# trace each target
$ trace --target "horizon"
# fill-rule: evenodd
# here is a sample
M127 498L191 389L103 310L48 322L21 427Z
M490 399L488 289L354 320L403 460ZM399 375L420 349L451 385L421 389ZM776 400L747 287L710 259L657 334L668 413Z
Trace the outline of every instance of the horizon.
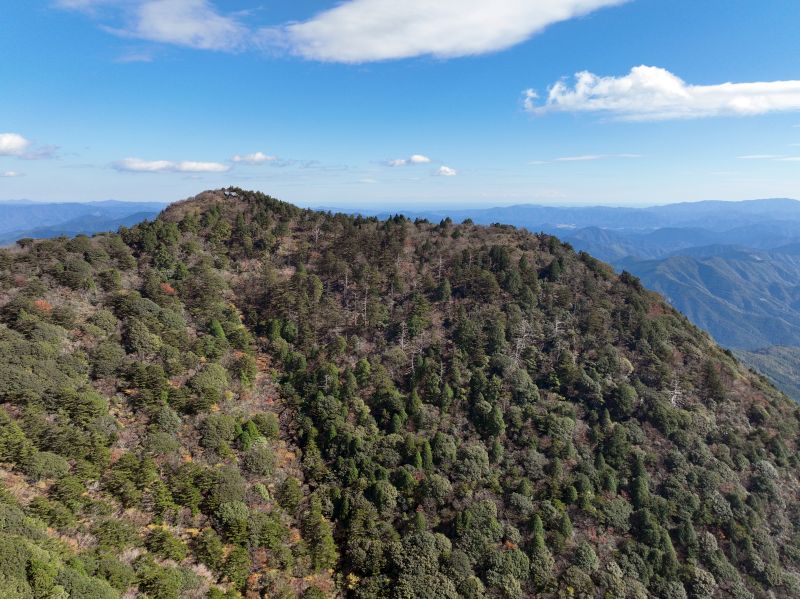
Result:
M360 211L380 213L394 213L399 210L406 210L420 212L431 212L460 210L464 211L521 208L531 207L569 209L619 209L642 210L672 206L715 203L732 204L784 201L800 203L800 199L788 197L774 197L735 199L709 199L689 201L680 200L672 202L652 204L621 204L575 203L565 204L538 202L534 201L509 204L475 205L420 205L412 204L402 205L388 204L380 208L365 206L348 206L343 204L317 205L308 205L277 197L267 192L261 192L276 199L302 208L320 211ZM168 206L172 204L194 198L197 194L168 201L148 200L119 200L111 198L99 200L58 200L0 199L0 205L75 204L85 205L111 203ZM208 189L198 193L217 190Z
M0 68L9 92L0 97L0 199L58 197L66 201L113 197L125 201L189 197L195 189L227 186L264 189L303 207L335 203L361 209L376 206L496 206L530 202L570 205L657 205L710 198L800 197L800 76L792 57L800 54L796 25L800 18L800 4L782 1L770 12L744 0L677 1L664 5L648 0L551 0L536 5L510 0L491 5L472 1L396 5L379 0L278 3L266 7L244 0L132 0L54 0L43 3L12 3L0 28L0 47L9 58Z

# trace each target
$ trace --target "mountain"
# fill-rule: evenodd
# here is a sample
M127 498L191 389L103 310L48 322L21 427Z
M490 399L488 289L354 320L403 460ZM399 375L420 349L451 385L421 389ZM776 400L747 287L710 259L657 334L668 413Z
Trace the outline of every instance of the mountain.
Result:
M800 347L787 347L774 346L749 352L738 349L735 353L742 361L756 370L765 374L783 391L789 396L795 398L800 398L800 384L798 380L798 372L800 372Z
M777 228L791 234L792 223L800 223L800 201L789 199L764 199L738 202L713 201L678 203L661 206L638 208L595 206L569 207L547 206L530 204L501 207L470 209L447 209L404 211L407 216L438 220L449 217L456 221L468 219L480 224L501 223L512 223L532 231L563 232L591 227L631 233L648 233L661 229L700 229L713 233L724 233L736 230L745 231L754 226L759 227L761 231ZM392 214L381 211L360 209L358 213L386 218ZM794 239L800 239L794 226Z
M710 252L698 252L699 257L680 255L653 261L623 260L616 263L618 267L634 272L647 287L661 293L679 310L688 316L694 323L710 332L719 343L728 347L751 350L773 345L786 346L800 346L800 254L786 254L778 251L764 252L734 248L717 248Z
M0 245L7 245L21 238L49 238L64 235L71 236L81 234L89 234L111 230L115 230L121 226L130 226L148 218L154 218L166 205L162 203L148 202L125 202L111 201L80 203L47 203L11 201L0 203Z
M227 188L171 205L156 220L102 235L33 241L0 253L0 597L300 597L411 598L546 597L736 598L797 597L800 592L800 408L721 348L633 275L621 273L547 234L533 234L513 227L372 218L303 210L258 193Z

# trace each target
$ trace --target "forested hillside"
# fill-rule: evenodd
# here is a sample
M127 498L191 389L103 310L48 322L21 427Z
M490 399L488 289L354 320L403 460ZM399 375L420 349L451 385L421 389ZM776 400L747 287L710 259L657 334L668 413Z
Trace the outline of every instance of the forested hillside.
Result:
M545 235L534 235L510 227L355 217L299 209L258 193L228 188L172 205L155 221L96 237L27 241L0 253L0 598L344 597L451 598L581 597L690 599L800 597L800 408L725 352L628 273L617 277L610 267Z

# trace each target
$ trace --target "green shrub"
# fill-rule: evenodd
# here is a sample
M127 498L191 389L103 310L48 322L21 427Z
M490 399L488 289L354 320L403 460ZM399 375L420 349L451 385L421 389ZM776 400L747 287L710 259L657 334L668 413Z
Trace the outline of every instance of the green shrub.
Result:
M152 552L163 558L179 562L186 558L188 551L188 547L185 542L177 538L166 529L158 528L151 531L145 542L147 549Z
M277 439L279 435L280 429L279 421L277 415L271 412L266 413L259 413L252 416L251 420L255 425L261 435L268 439Z
M57 454L47 451L37 452L30 456L23 466L23 470L27 475L36 480L58 478L65 476L69 473L69 463L65 458Z
M237 429L237 424L233 417L223 414L211 414L205 418L200 428L201 436L200 442L203 447L219 452L220 450L229 448L235 437Z
M121 550L134 545L138 544L139 538L137 528L127 521L118 519L107 519L99 522L93 526L92 531L100 548L112 550Z
M274 455L270 447L264 442L259 442L254 445L247 453L244 458L244 466L247 471L253 474L261 476L267 476L271 475L274 469L275 461Z
M194 392L195 397L191 404L193 411L198 412L205 411L213 405L221 401L228 383L228 378L227 371L220 364L214 363L209 363L202 370L191 378L189 382L189 387Z

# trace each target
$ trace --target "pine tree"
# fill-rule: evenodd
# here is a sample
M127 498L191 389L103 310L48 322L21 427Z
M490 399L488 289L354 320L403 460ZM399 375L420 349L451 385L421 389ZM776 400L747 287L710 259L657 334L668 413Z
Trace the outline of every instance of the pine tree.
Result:
M633 472L633 477L631 485L631 493L633 504L635 509L641 509L648 506L650 502L649 478L644 465L644 458L642 454L637 454Z
M303 519L303 533L309 545L312 564L315 570L319 570L332 568L338 560L338 553L332 532L332 526L323 516L321 501L317 495L313 495L310 502L309 508Z

